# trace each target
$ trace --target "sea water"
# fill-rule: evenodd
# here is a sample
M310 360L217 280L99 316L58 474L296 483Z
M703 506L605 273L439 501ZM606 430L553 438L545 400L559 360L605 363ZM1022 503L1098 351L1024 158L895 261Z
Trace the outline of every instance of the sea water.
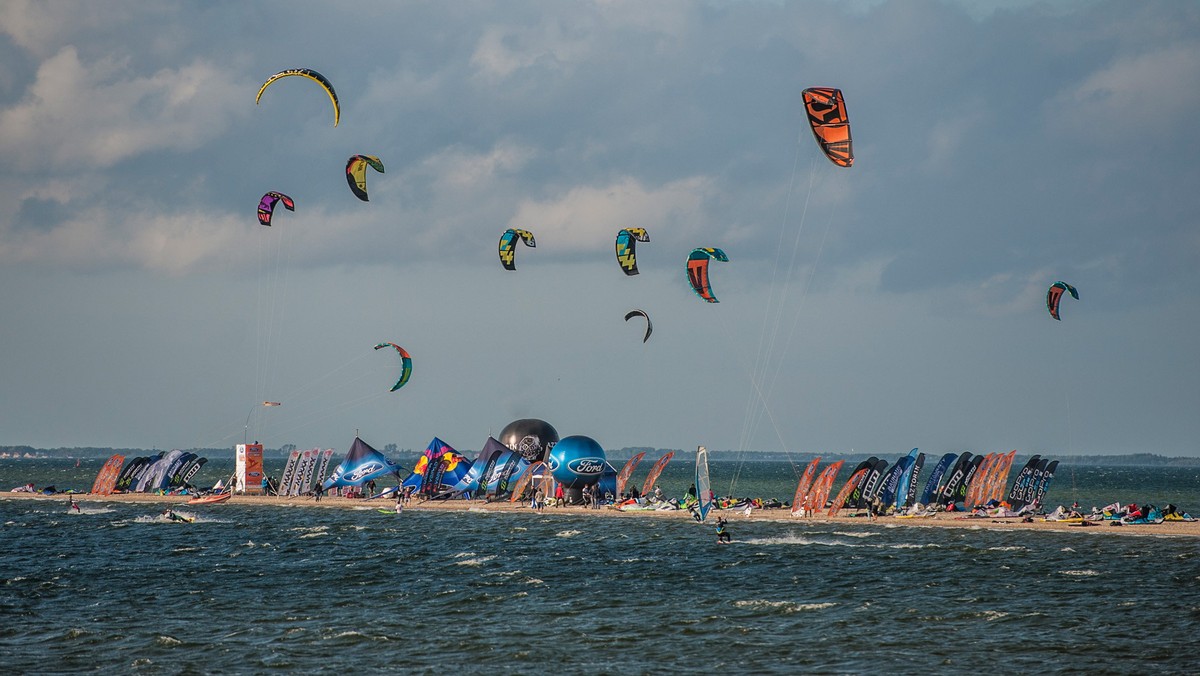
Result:
M1044 671L1194 673L1199 664L1192 639L1200 614L1200 540L1163 536L1115 536L1095 531L1047 532L905 527L881 521L856 524L731 519L732 545L717 545L712 526L682 519L608 518L548 509L543 513L409 512L382 515L372 506L355 509L243 506L177 507L195 523L167 523L153 505L84 500L82 513L70 513L66 500L8 500L0 493L0 662L11 672L239 673L306 672L666 674L699 669L730 673ZM1171 501L1194 512L1200 500L1196 469L1077 468L1073 487L1059 477L1048 502ZM788 499L796 481L790 462L713 463L714 488L721 492ZM102 459L78 469L62 461L0 461L0 488L28 482L87 490ZM664 490L673 495L685 491L690 469L681 465L664 476ZM204 471L215 480L224 467Z

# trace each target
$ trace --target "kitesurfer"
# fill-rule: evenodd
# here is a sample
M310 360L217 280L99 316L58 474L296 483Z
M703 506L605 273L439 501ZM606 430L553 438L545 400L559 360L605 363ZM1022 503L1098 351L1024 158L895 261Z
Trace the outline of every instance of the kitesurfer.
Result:
M69 509L70 509L77 513L81 511L79 505L74 500L73 496L69 496Z
M716 523L717 543L731 543L731 537L727 529L727 521L722 517L718 517Z
M186 520L184 518L174 513L172 509L168 508L163 511L162 515L172 522L183 522Z

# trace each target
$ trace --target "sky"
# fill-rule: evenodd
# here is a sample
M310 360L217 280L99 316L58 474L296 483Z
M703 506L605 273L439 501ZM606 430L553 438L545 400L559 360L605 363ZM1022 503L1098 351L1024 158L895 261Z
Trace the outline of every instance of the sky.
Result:
M563 436L587 435L609 449L636 446L805 453L983 452L1200 455L1200 227L1200 4L1181 2L754 1L396 2L48 2L6 0L0 19L0 392L0 446L222 449L244 441L346 450L356 434L372 445L422 449L435 435L459 449L476 449L515 418L544 418ZM801 91L834 86L844 93L854 144L855 165L838 168L821 154L804 115ZM713 305L698 298L687 284L684 261L694 247L719 247L730 261L712 263ZM637 247L640 275L625 276L615 262L614 237L623 227L645 227L651 239ZM378 155L386 172L367 174L368 203L356 199L345 182L345 161L354 154ZM334 84L342 108L335 128L330 99L311 81L285 77L254 98L268 76L288 68L316 69ZM496 242L507 227L531 230L537 247L518 246L515 272L500 267ZM254 209L267 190L291 195L297 208L259 226ZM1045 310L1046 288L1060 279L1079 289L1054 321ZM394 393L400 358L380 342L395 342L412 354L412 378ZM634 307L648 312L655 331L643 344L644 322L622 319Z

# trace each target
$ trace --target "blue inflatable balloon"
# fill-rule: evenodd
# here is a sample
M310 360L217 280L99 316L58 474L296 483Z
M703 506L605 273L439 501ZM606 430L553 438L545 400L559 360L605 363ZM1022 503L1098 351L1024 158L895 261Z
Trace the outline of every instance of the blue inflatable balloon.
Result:
M551 449L546 461L553 478L567 488L580 488L598 483L607 464L605 450L594 440L585 436L576 435L563 438Z

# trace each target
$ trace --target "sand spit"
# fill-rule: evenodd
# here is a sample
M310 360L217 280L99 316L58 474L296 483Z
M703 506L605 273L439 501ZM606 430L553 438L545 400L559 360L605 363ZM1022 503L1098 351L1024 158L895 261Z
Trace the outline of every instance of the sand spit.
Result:
M748 517L742 510L716 511L715 515L725 516L733 525L748 521L796 524L872 525L878 527L930 527L1002 530L1061 531L1116 535L1200 537L1200 522L1169 521L1161 524L1112 526L1112 522L1096 522L1086 527L1060 522L1041 521L1023 522L1018 519L977 518L947 513L925 518L881 517L875 520L852 515L853 510L844 510L836 517L820 516L808 518L792 517L788 509L755 509ZM75 494L71 497L84 506L90 503L143 503L149 505L168 505L192 509L221 510L225 505L335 509L375 508L390 509L395 504L387 499L367 500L325 496L319 503L311 497L293 497L235 495L225 503L214 505L187 505L189 496L132 493L107 495ZM563 516L590 516L616 518L659 518L690 519L691 515L685 510L623 511L608 507L593 509L582 507L547 507L540 513L533 512L527 503L476 500L426 501L412 500L405 511L440 511L512 513L541 518L553 518ZM0 492L0 499L32 500L67 505L68 495L46 495L17 492Z

